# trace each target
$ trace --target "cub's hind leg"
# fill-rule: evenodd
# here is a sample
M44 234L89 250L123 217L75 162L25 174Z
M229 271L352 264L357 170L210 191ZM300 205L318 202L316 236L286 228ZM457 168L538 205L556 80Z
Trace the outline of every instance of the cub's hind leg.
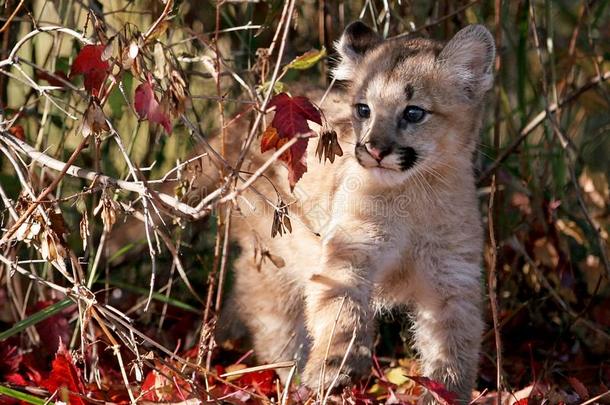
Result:
M228 338L238 338L248 335L251 341L258 363L271 363L288 360L305 358L307 350L307 341L302 312L302 299L299 291L285 281L279 274L280 270L271 265L265 266L259 270L250 258L249 253L245 251L235 263L235 282L217 324L217 339L221 341ZM283 380L289 369L277 371Z

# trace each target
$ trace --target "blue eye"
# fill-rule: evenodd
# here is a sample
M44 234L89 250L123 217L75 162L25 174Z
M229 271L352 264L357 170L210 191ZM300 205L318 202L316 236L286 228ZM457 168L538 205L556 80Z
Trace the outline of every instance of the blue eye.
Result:
M403 113L403 119L410 123L418 123L423 120L427 113L424 109L416 106L407 106Z
M368 119L370 116L370 109L368 105L360 103L359 103L355 105L357 114L359 118Z

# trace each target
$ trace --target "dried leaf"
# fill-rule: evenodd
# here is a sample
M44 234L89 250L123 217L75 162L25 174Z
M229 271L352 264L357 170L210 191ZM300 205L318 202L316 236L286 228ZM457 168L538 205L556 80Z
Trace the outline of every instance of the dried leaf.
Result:
M169 77L169 85L168 92L169 96L170 108L172 112L175 116L184 113L187 99L187 88L186 83L179 72L176 70L172 70Z
M154 64L154 68L153 72L155 77L159 79L163 79L167 76L166 61L165 54L163 49L163 45L158 42L154 46L153 50Z
M50 262L57 262L60 266L64 267L63 264L64 260L66 260L68 256L67 252L63 245L61 240L55 232L48 228L41 233L39 238L40 240L41 248L40 250L42 258Z
M101 107L95 98L92 99L83 117L82 134L85 138L92 134L95 135L99 135L102 131L106 132L110 130L106 117Z
M120 205L105 193L102 196L98 205L94 210L94 215L101 213L101 216L104 227L107 232L110 232L113 226L116 222L117 217L116 212L120 209Z
M83 244L83 251L86 251L87 249L88 240L90 236L89 223L88 219L88 215L86 211L84 211L82 218L79 225L81 239Z
M334 163L335 156L343 156L343 152L341 147L338 141L337 135L335 131L331 129L324 129L320 135L317 146L316 151L316 155L319 159L320 162L327 159L332 163Z
M290 221L288 217L288 206L280 199L277 204L275 209L274 214L271 233L272 238L279 234L281 236L285 233L290 232L291 234L292 230Z
M268 250L264 252L265 257L269 258L269 259L277 268L281 268L285 267L286 264L283 258L279 256L271 254Z
M128 46L123 49L121 61L122 67L126 70L131 69L139 53L139 47L136 41L131 41Z
M602 173L592 173L588 170L584 170L579 178L579 183L585 193L594 205L601 209L605 209L610 196L610 189L606 175Z
M33 220L27 220L22 223L15 233L14 238L19 241L23 241L28 244L38 236L42 228L37 216L33 216Z

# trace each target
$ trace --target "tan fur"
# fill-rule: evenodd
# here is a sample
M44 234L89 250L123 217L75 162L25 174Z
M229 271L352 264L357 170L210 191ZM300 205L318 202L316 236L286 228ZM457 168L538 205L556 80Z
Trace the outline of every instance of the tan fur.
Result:
M483 26L465 28L447 47L428 39L384 41L371 36L371 48L359 54L352 49L345 35L338 47L342 58L336 74L348 82L347 91L334 91L322 106L326 118L338 134L345 155L333 163L320 163L314 155L316 140L310 140L307 155L308 170L292 194L288 189L286 169L278 164L267 174L289 206L293 233L271 239L270 235L276 193L268 180L262 178L239 200L231 231L242 252L234 264L235 284L218 323L220 339L246 333L251 336L259 361L270 362L297 358L303 370L302 380L312 387L319 387L321 371L326 361L323 385L327 388L339 370L339 366L353 336L354 340L338 383L345 384L353 377L369 373L376 314L383 308L408 307L414 316L415 345L420 355L423 375L442 382L468 402L476 376L482 327L481 304L481 262L483 238L473 177L472 156L480 126L484 96L491 83L492 41ZM367 136L415 148L421 158L407 171L397 169L398 157L390 153L384 160L390 169L378 169L369 154L355 158L355 143ZM416 105L432 112L425 121L398 131L396 121L407 105ZM366 102L372 109L371 119L363 121L354 116L353 103ZM261 261L261 249L283 259L283 266L268 259ZM254 169L270 155L255 155L249 163ZM405 85L412 87L412 99L406 100ZM322 92L311 92L306 95L316 102Z

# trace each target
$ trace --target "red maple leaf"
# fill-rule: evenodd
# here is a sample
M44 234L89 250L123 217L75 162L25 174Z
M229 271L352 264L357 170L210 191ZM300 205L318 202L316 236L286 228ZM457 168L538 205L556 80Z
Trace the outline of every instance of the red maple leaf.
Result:
M434 396L437 401L443 405L457 405L457 394L453 392L446 389L445 385L439 382L426 377L420 376L406 376L410 379L414 381L425 388Z
M154 123L160 124L169 135L172 130L172 125L168 114L156 98L150 79L136 87L134 98L134 107L140 119L146 119Z
M276 108L274 117L270 126L263 135L261 142L261 152L279 148L291 139L311 132L307 120L322 125L320 111L305 97L292 97L285 93L280 93L272 98L268 105ZM292 189L307 170L306 153L308 142L308 137L301 137L279 158L286 164L289 171L289 182Z
M162 365L158 367L159 371L153 370L148 373L141 387L141 392L143 399L151 401L167 401L171 402L184 401L189 397L191 390L189 383L167 366Z
M274 380L275 382L276 375L273 370L264 370L262 371L249 373L245 374L237 380L235 381L236 385L246 388L254 388L254 390L259 392L265 395L270 395L276 392Z
M70 353L66 348L63 343L60 342L59 348L52 363L52 370L48 378L41 383L42 387L46 388L51 394L60 389L64 389L72 393L85 394L85 388L82 381L80 371L75 365L72 357ZM68 394L69 398L69 403L73 405L85 405L85 401L76 395ZM60 391L59 398L64 400L66 395Z
M95 96L98 96L101 88L108 75L108 73L110 66L108 61L102 59L102 55L106 46L102 45L86 45L81 50L73 62L70 73L70 77L81 74L84 76L84 85L86 90L90 92Z

